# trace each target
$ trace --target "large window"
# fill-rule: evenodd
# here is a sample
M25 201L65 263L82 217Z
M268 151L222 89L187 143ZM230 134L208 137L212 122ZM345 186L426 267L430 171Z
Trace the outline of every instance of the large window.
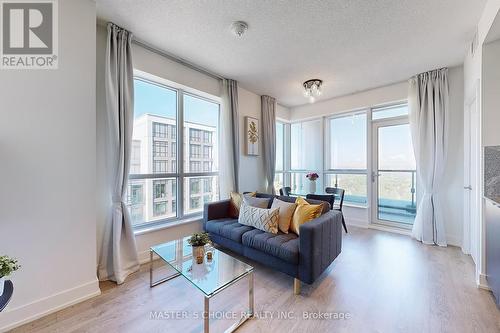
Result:
M367 119L366 112L361 112L329 118L327 119L328 133L327 139L328 153L327 169L325 172L325 187L339 187L346 190L344 202L359 205L366 205L368 200L367 195Z
M294 123L290 127L290 144L291 166L290 185L292 193L303 194L307 194L309 182L306 177L306 173L314 172L321 174L323 169L323 140L322 119L316 119L316 120ZM321 176L317 182L318 189L322 188L323 180Z
M135 94L133 134L131 164L127 194L127 203L135 226L139 225L182 218L202 211L203 202L218 200L218 140L219 104L215 101L191 94L137 77L134 81ZM183 114L183 123L179 123L178 114ZM177 102L182 98L182 103ZM178 206L178 202L184 203Z

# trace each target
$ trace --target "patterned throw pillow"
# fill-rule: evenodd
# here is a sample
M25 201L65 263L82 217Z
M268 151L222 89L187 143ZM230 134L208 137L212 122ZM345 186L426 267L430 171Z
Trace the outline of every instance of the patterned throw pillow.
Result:
M273 209L266 209L254 207L248 205L244 203L240 207L239 223L245 225L251 226L260 230L271 233L277 234L278 230L279 212L279 208Z

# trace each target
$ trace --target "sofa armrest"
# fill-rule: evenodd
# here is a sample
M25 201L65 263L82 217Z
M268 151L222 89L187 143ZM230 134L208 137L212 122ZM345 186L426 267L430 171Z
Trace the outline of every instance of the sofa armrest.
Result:
M311 284L333 261L341 253L342 235L342 212L332 210L322 215L318 218L304 224L300 226L299 247L299 279L304 282Z
M205 226L208 221L220 219L229 217L228 213L230 205L230 201L228 198L227 200L217 201L218 202L205 203L204 207L203 220L203 229L206 230Z

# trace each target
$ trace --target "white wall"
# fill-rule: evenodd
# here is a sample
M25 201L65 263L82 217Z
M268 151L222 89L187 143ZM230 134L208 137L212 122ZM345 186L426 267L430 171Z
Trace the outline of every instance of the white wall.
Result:
M95 133L96 129L95 98L95 52L96 46L95 21L96 13L94 0L59 0L59 70L17 70L1 71L0 78L1 109L0 134L0 147L1 155L0 172L4 175L0 192L0 230L1 240L0 253L18 258L23 268L12 276L15 287L13 299L5 311L0 314L0 331L4 330L100 293L96 277L95 194L96 158Z
M289 108L281 105L279 104L277 104L276 111L276 118L280 120L287 121L289 121L291 117L291 113Z
M468 49L465 56L464 65L464 103L466 103L474 96L476 87L478 85L479 95L479 110L482 121L482 125L480 130L481 134L481 152L485 142L485 138L489 142L497 142L494 136L490 139L491 131L483 131L485 117L483 105L484 101L483 90L484 86L483 77L483 71L489 70L483 65L483 48L485 45L485 41L492 26L500 10L500 0L488 0L482 14L477 26L477 35L478 45L476 51L473 56ZM486 254L484 241L485 237L484 232L484 222L482 218L483 214L484 206L481 206L481 237L479 246L481 254L479 262L476 263L476 283L482 287L487 287L487 283L485 277L486 272L485 261ZM481 168L484 166L482 156L481 158ZM482 180L483 170L481 169L481 173L479 178ZM493 128L494 133L498 133L497 129ZM481 183L481 197L483 187Z
M462 212L463 178L463 67L454 67L449 70L450 92L450 107L451 111L450 126L450 144L447 164L445 172L444 193L444 207L445 211L447 240L452 245L461 246L463 222ZM408 95L408 85L406 81L394 84L312 104L308 104L290 109L291 121L320 117L395 102L406 100ZM369 213L367 208L345 207L344 212L346 223L365 227L369 227Z
M259 156L250 156L246 155L246 151L245 142L246 136L244 124L244 117L249 116L259 119L260 123L260 127L262 130L261 107L261 97L239 86L238 91L238 96L240 119L240 159L239 182L239 188L240 192L251 191L264 191L265 187L265 178L262 151L262 141L260 139Z
M483 89L482 94L482 142L483 146L500 145L500 109L499 111L500 102L500 40L496 40L496 41L486 44L483 49L482 80L482 85Z
M374 106L385 103L406 100L408 95L408 86L406 82L401 82L390 85L361 92L311 104L306 104L302 106L290 108L291 120L298 120L323 116Z

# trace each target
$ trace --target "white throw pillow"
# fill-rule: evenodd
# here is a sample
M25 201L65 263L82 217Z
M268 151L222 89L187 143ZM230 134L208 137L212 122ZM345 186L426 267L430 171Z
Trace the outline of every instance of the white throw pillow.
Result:
M279 230L286 234L288 233L293 215L296 209L297 205L296 203L291 203L280 200L275 197L272 204L271 209L279 208L279 220L278 227L279 225Z
M250 226L269 233L277 234L278 230L279 212L279 208L273 209L266 209L254 207L250 206L243 202L240 209L239 222L241 224Z

